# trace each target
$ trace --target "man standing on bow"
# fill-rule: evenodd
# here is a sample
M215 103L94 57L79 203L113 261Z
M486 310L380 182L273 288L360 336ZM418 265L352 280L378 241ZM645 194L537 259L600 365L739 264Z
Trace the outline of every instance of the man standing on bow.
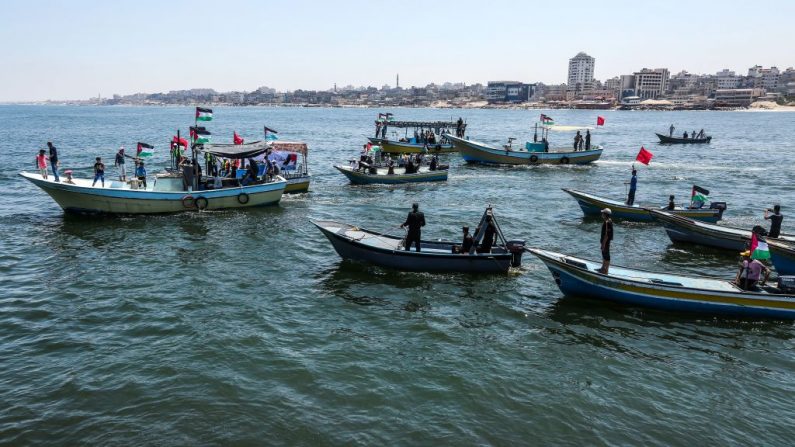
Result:
M626 204L633 207L637 185L637 171L633 168L632 172L632 176L629 185L629 190L627 199Z
M46 142L49 149L49 159L52 171L56 182L60 182L58 170L59 166L59 162L57 150L55 146L54 146L52 142Z
M421 238L421 228L426 225L424 214L418 210L418 204L413 202L412 210L408 215L404 223L400 226L401 228L408 227L408 230L405 243L405 250L409 251L413 243L416 244L416 251L421 252L420 242Z

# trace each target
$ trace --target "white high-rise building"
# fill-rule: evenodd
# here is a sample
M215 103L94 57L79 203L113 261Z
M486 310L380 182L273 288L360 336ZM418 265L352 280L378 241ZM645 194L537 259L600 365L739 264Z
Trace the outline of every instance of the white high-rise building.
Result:
M582 51L569 60L567 87L567 91L575 95L585 91L591 90L593 86L594 76L595 59Z
M740 77L735 74L735 72L727 69L724 69L716 73L716 89L733 89L739 87Z
M644 68L640 71L634 73L635 83L635 95L645 99L656 99L665 93L669 77L669 70L665 68L650 69Z

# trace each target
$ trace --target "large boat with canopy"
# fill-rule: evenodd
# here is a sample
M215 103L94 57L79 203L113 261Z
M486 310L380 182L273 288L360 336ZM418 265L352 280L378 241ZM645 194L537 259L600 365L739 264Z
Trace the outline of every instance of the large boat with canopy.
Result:
M456 151L450 141L445 141L443 136L453 132L457 135L463 137L465 133L467 124L461 117L456 121L395 121L391 113L380 113L375 123L375 136L368 138L371 144L380 146L383 152L393 154L410 153L448 153Z
M511 137L502 147L497 147L461 136L447 134L443 137L452 143L455 148L466 162L495 165L528 165L551 164L565 165L570 164L587 164L597 160L601 157L603 150L601 146L592 144L582 136L582 132L590 132L595 128L587 126L571 126L557 125L542 121L541 125L536 124L533 142L527 142L522 146L514 145L515 138ZM575 135L575 146L571 148L550 148L549 139L550 132L574 132L590 144L579 145ZM539 128L542 134L539 139Z
M236 178L203 175L198 159L206 153L225 159L235 160L250 159L266 153L271 147L269 142L260 141L244 144L209 144L210 132L203 127L193 126L191 130L191 158L182 157L178 167L158 174L147 183L146 176L129 178L124 181L108 179L97 182L96 178L72 178L71 174L59 182L44 178L35 173L21 172L21 176L48 193L65 212L87 214L152 214L251 207L278 204L288 183L282 176L250 176L241 182ZM197 108L197 120L210 121L212 114L211 109ZM135 165L143 165L142 159L135 157ZM173 141L185 141L177 136Z

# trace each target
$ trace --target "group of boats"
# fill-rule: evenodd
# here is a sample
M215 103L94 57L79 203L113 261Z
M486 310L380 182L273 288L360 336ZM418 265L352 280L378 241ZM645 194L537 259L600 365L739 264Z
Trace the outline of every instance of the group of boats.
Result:
M347 164L338 164L333 166L354 184L391 184L442 181L448 180L448 171L444 165L440 168L432 165L430 161L442 154L459 153L465 162L475 164L512 166L525 165L577 165L590 163L599 159L604 151L600 145L590 145L590 134L595 128L587 126L572 126L556 125L547 115L541 115L541 123L536 123L532 142L528 141L523 145L514 145L515 137L509 137L507 143L499 147L474 140L466 136L467 123L461 118L457 121L396 121L390 113L381 113L376 121L376 135L369 138L360 160ZM550 133L576 132L575 142L572 148L550 147ZM405 160L391 158L406 155L413 158L419 169L404 169ZM582 132L588 133L587 145L577 144L577 138L583 138Z
M312 221L342 258L407 271L496 274L520 267L525 251L537 256L548 268L563 294L668 310L795 319L795 239L795 235L783 234L766 240L779 281L774 285L763 284L745 291L729 280L669 274L615 266L603 274L599 262L538 248L526 248L523 240L509 240L503 235L491 206L484 213L466 250L456 242L420 240L418 250L406 250L407 237L367 230L351 224L329 220ZM284 193L308 192L311 179L307 164L308 148L304 142L286 142L273 138L274 131L266 127L264 140L248 143L210 144L207 129L198 126L199 116L206 122L208 109L197 108L195 126L191 128L190 153L142 186L136 178L96 184L93 178L67 178L61 181L25 171L19 174L49 194L67 212L113 214L148 214L240 208L277 204ZM438 156L458 152L466 162L490 165L583 164L598 160L604 148L590 144L590 127L555 126L547 116L535 128L533 140L517 147L512 137L500 148L469 139L464 121L394 121L391 114L380 114L376 124L376 132L357 161L334 167L356 184L392 184L448 180L449 166L440 162ZM661 224L673 243L711 247L737 253L746 250L755 236L752 231L717 225L727 208L725 202L673 204L635 204L573 189L563 189L578 202L585 216L598 215L608 207L615 219ZM549 133L563 131L587 132L587 146L575 139L572 149L549 149ZM202 173L200 159L228 161L238 169ZM174 138L179 152L179 134Z

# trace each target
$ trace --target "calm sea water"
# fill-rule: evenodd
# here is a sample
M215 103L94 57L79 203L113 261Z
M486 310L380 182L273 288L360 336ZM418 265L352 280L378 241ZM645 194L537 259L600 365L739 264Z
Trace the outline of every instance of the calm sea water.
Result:
M642 145L655 154L651 166L640 168L638 200L663 204L670 193L686 199L693 183L709 188L713 199L729 202L725 223L748 227L761 222L764 209L779 201L786 211L795 200L792 184L795 116L786 113L547 111L560 124L590 124L601 113L608 123L592 140L608 147L601 161L589 167L490 168L464 165L454 154L448 183L387 187L352 187L330 166L354 156L371 131L376 110L259 108L216 108L210 127L217 141L231 141L233 130L254 140L264 124L279 130L282 138L308 141L313 182L312 193L284 198L279 206L254 210L160 216L93 219L66 216L48 196L15 174L34 168L33 155L50 138L59 149L63 167L87 174L96 155L110 162L117 147L143 141L157 146L150 173L167 160L166 143L178 126L185 133L192 117L191 108L2 106L0 115L0 310L0 444L129 445L394 444L700 445L791 445L795 430L792 396L795 391L795 328L788 322L699 317L620 307L561 295L543 264L527 256L520 273L491 277L399 273L342 261L308 219L337 219L393 233L413 201L419 201L428 221L424 237L456 238L462 224L475 225L486 205L493 204L507 237L568 253L598 259L598 222L583 219L576 202L560 190L565 186L622 198L633 158ZM734 277L736 259L718 251L671 246L663 230L651 224L617 224L613 263L646 269ZM539 111L394 109L397 119L467 119L471 137L498 144L508 137L531 138L529 127ZM716 137L710 146L666 147L656 145L653 131L664 131L673 122L680 131L704 128ZM554 137L568 146L569 134Z

